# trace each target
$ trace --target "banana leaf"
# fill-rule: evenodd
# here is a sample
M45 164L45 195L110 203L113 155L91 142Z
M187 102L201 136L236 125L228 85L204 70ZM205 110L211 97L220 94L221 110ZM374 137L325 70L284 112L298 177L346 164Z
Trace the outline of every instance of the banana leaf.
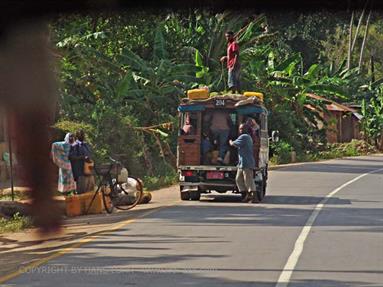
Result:
M165 47L165 40L162 31L163 24L162 23L158 25L155 32L154 44L153 51L153 59L154 61L158 61L160 59L166 59L168 56L168 54Z

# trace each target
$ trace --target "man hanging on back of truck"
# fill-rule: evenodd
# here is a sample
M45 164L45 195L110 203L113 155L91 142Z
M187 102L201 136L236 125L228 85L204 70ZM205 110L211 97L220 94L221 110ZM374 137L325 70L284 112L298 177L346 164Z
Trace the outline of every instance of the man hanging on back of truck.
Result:
M228 88L234 93L240 93L240 73L239 50L239 46L235 39L233 31L229 31L224 34L228 42L227 49L227 55L220 58L221 62L227 61L228 77Z
M238 148L238 158L239 158L236 178L236 182L238 189L243 195L243 202L246 202L250 200L254 203L258 201L254 179L255 160L253 153L253 141L250 135L250 127L246 124L240 124L239 129L240 136L234 141L229 140L229 144L234 147Z

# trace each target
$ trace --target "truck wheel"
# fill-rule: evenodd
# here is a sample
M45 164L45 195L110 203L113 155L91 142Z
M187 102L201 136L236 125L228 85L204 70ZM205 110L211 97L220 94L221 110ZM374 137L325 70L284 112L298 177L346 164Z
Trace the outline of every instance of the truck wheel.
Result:
M196 201L200 200L200 191L191 191L190 194L190 199L194 201Z
M190 193L188 192L184 192L180 191L180 194L181 200L186 201L184 200L189 200L190 198Z
M268 180L264 179L263 184L263 197L265 197L266 193L267 181Z
M256 185L256 188L257 196L260 203L263 199L265 194L265 183L264 185L265 181L263 179L262 182Z

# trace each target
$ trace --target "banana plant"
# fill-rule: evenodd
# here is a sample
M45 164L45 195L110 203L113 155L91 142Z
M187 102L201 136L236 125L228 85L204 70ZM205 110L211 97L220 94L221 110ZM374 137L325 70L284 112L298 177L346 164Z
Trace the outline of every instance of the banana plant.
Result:
M373 91L374 92L373 96L368 99L366 98L362 100L361 108L361 112L364 117L362 121L362 126L366 137L369 141L373 143L379 148L379 141L383 141L383 84L378 85Z

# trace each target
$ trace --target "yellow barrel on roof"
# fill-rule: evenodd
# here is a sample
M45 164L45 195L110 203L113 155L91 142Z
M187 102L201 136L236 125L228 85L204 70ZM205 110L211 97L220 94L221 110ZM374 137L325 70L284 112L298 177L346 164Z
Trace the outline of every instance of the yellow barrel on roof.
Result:
M187 95L190 100L202 99L206 99L209 98L209 91L207 89L201 88L203 89L195 89L189 90L187 91Z
M264 96L263 93L257 92L245 91L243 95L247 97L257 97L260 101L264 102L263 101Z

